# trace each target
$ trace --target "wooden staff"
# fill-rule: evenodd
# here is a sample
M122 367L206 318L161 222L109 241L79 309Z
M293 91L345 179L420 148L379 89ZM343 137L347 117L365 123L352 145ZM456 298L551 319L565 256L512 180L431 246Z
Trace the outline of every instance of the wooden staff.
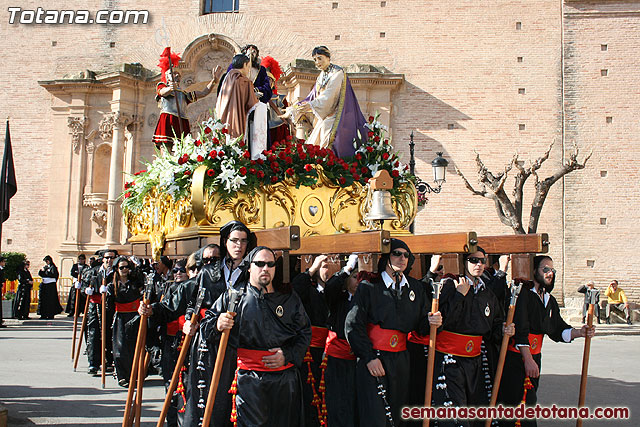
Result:
M136 382L138 378L138 372L140 368L141 356L145 348L147 327L147 316L141 315L138 333L134 355L133 364L131 371L127 398L124 413L122 427L129 427L132 425L134 412L132 407L134 390L136 389ZM145 305L149 304L150 295L153 284L153 273L148 273L146 279L146 283L143 301Z
M510 337L506 335L503 335L497 368L494 379L489 407L496 407L498 392L500 385L509 341ZM510 325L513 321L517 299L523 285L517 285L512 281L510 286L511 292L511 297L506 320L506 325ZM492 418L488 418L485 422L485 427L491 427Z
M209 390L207 401L203 418L202 426L209 426L211 418L216 395L222 369L227 346L230 333L230 329L225 329L222 333L217 354L216 361ZM229 304L227 312L233 316L234 316L237 303L241 295L241 293L229 287Z
M101 373L101 378L102 388L105 389L106 367L106 305L106 292L102 293L101 316L101 344L102 342L101 351L101 362L102 366ZM103 278L103 285L104 287L107 279Z
M71 357L72 361L74 359L75 351L75 347L77 332L78 310L78 294L79 289L75 288L75 283L74 286L70 289L75 292L74 313L74 321L72 342L71 353Z
M192 337L191 335L185 335L179 356L174 369L170 384L168 388L160 415L157 423L157 427L162 427L169 409L173 395L178 383L181 370L184 365L186 358L188 354ZM197 298L192 319L192 323L197 324L199 320L199 313L205 294L205 288L200 288Z
M87 317L89 302L89 296L87 296L86 299L83 317L83 320L81 326L80 335L75 356L74 365L74 372L76 371L79 358L80 350L82 343L87 322Z
M430 324L429 347L427 366L427 371L425 391L425 398L424 407L430 407L432 398L432 389L434 366L435 361L437 326ZM439 299L442 286L442 282L432 282L433 292L433 298L432 302L431 313L436 313L439 309ZM423 427L429 427L429 418L423 418Z
M141 423L141 411L143 390L144 380L145 380L150 362L150 352L145 352L140 356L145 358L140 361L140 367L138 375L138 380L136 396L135 409L135 415L134 419L135 421L136 427L140 427Z
M591 337L585 335L584 351L583 355L581 379L579 397L578 408L584 407L585 403L587 381L589 357L590 357L590 349ZM587 318L587 325L590 330L593 326L593 320L595 305L597 303L599 296L599 291L594 289L588 289L587 292L589 303ZM578 418L576 422L576 427L582 427L582 419Z

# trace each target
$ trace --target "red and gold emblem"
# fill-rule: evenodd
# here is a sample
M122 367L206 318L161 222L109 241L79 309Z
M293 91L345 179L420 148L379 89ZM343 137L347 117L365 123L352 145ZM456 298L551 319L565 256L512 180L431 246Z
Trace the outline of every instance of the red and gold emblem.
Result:
M395 334L391 336L389 343L392 348L395 348L398 344L399 340L398 335Z
M537 338L533 338L532 342L531 343L531 349L536 349L538 346L538 340Z
M472 352L474 348L474 344L472 340L469 340L467 344L466 345L465 350L467 353L471 353Z

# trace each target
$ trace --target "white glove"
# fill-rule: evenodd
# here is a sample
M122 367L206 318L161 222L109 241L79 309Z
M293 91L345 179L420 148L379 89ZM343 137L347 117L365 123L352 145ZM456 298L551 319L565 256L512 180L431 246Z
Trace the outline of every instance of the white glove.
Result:
M100 293L107 293L107 286L103 285L101 285L100 289Z
M74 286L76 289L80 289L81 287L81 283L79 282L75 282Z
M93 292L93 288L89 287L88 286L85 290L85 294L90 296L91 295L92 295L94 291Z
M350 273L357 267L358 263L358 255L356 254L351 254L348 259L348 261L345 267L345 270L349 273Z

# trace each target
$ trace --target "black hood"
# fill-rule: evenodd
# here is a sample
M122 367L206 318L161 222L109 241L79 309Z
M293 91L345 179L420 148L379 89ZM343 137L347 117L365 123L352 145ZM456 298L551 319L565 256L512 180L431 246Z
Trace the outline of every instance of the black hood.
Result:
M409 257L407 267L404 272L405 276L409 273L415 260L415 258L407 244L403 241L399 239L391 238L391 248L389 253L382 254L378 262L378 274L382 274L385 270L388 264L391 252L397 249L402 248L409 252Z
M250 231L248 227L239 221L231 221L223 226L220 230L220 257L222 261L226 258L227 254L226 244L230 234L234 231L243 231L247 234L248 242L246 250L246 253L249 253L252 249L256 247L257 239L254 233Z

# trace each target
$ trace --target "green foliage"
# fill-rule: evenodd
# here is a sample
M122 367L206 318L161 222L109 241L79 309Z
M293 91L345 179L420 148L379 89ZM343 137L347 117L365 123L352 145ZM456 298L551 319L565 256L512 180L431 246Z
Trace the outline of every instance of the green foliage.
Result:
M5 280L12 281L17 279L17 270L21 263L26 260L26 256L24 253L16 252L2 252L2 256L6 258L6 263L4 273Z

